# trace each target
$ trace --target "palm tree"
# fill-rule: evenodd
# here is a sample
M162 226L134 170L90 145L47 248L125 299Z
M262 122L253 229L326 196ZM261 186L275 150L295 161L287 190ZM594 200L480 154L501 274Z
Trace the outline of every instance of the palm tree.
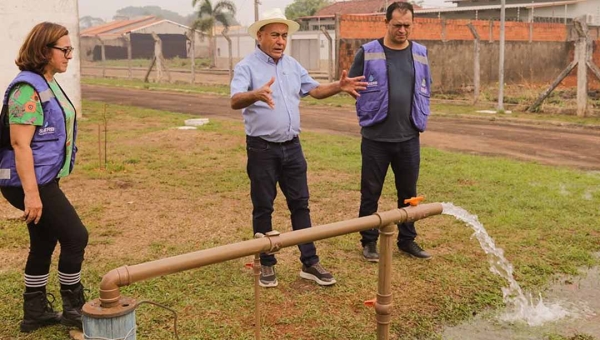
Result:
M197 30L201 32L209 37L209 51L211 63L210 67L215 67L214 48L215 43L214 38L214 28L217 22L222 24L226 30L231 24L236 13L236 8L234 3L229 0L219 0L214 7L210 0L192 0L192 6L195 7L198 5L197 17L192 25L192 29Z

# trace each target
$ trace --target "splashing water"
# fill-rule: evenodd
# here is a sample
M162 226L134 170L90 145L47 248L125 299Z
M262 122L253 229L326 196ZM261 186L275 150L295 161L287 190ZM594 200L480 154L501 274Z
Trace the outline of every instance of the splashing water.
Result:
M502 288L503 296L503 300L507 307L508 311L500 317L501 320L510 322L517 321L523 321L532 326L540 325L546 322L558 320L570 314L557 304L546 306L543 301L540 294L539 302L535 303L530 293L528 297L526 297L513 275L513 265L505 258L503 249L496 247L494 241L488 234L484 227L479 221L477 216L470 214L462 208L455 206L451 203L442 203L443 209L443 214L454 216L459 220L464 222L474 230L473 236L477 238L481 247L488 256L491 272L500 276L508 282L509 286Z

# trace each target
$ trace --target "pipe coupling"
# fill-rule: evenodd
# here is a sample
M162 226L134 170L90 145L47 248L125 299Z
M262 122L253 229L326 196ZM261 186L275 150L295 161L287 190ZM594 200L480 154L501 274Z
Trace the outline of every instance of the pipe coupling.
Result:
M269 239L270 243L270 248L267 254L273 254L277 252L282 248L282 244L280 234L280 232L274 230L266 233L265 236Z

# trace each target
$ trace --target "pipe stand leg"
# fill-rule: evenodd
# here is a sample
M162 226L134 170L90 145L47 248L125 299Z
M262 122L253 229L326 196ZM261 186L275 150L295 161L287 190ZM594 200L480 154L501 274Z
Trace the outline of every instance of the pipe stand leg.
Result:
M378 292L375 306L377 323L377 340L389 340L389 334L392 305L391 280L393 244L393 239L395 228L395 224L390 224L380 228L380 257L378 275Z
M261 336L261 321L260 300L260 290L261 288L259 284L260 274L261 271L260 256L259 254L255 254L253 266L254 273L254 281L255 303L255 339L260 340Z

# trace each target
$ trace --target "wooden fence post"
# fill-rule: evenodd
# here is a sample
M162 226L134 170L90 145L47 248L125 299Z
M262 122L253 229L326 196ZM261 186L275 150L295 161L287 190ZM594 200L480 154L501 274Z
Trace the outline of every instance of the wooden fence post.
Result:
M470 21L467 25L474 37L474 98L473 102L475 105L478 101L480 94L480 81L481 77L480 72L480 37L474 25Z

